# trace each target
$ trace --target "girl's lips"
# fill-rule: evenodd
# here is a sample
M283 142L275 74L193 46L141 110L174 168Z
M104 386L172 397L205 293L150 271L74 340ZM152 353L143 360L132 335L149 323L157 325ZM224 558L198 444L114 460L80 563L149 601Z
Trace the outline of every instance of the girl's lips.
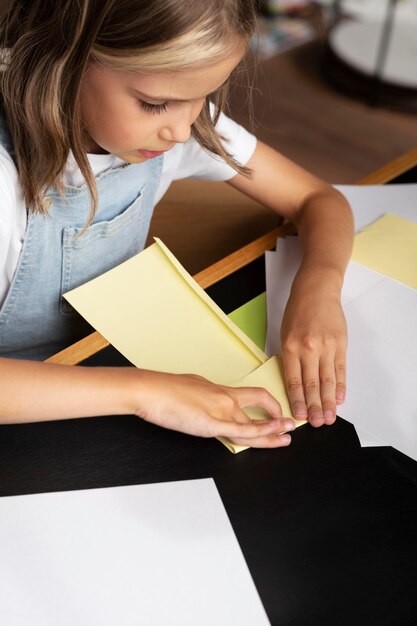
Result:
M153 151L141 149L137 151L145 158L154 158L161 155L168 150L158 151Z

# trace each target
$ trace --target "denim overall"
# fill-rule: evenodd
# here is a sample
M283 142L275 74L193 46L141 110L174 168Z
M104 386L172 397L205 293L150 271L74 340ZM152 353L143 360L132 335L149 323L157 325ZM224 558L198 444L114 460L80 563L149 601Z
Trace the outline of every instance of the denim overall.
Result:
M153 211L155 195L160 179L164 155L136 164L130 164L104 172L96 178L98 193L98 209L93 222L83 234L81 233L88 218L90 207L90 196L85 184L79 187L66 186L64 198L53 188L48 189L46 196L49 215L29 214L23 245L13 280L0 312L0 356L39 360L43 360L91 332L91 328L62 297L64 293L110 269L134 255L144 248ZM13 156L12 148L3 116L0 116L0 144Z

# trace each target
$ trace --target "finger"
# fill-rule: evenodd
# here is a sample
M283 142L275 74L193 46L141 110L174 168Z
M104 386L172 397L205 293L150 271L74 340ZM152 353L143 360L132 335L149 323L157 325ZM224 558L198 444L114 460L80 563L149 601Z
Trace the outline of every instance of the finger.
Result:
M345 401L346 393L346 359L345 352L337 352L335 358L336 389L336 404L341 404Z
M258 407L264 409L274 419L282 417L282 411L281 406L277 399L264 388L256 387L238 387L233 390L233 394L237 401L240 407Z
M237 445L246 446L254 448L273 448L286 447L290 445L291 441L291 436L286 434L273 434L259 437L253 439L247 438L231 438L232 443Z
M252 421L246 413L237 406L237 407L233 413L233 419L237 422L243 424L250 424L253 422ZM261 420L265 423L269 423L271 421L269 420Z
M214 427L216 432L213 433L213 436L222 436L227 437L230 439L253 439L273 434L282 434L282 427L281 420L275 419L260 422L252 421L248 424L243 424L235 422L224 422L220 420L215 420L219 423Z
M336 379L334 365L334 358L327 356L320 361L320 391L321 403L323 414L324 424L329 425L334 424L336 417Z
M304 392L308 413L308 420L312 426L317 427L322 426L324 422L320 391L319 368L319 364L317 358L311 358L302 363L303 382Z
M272 420L275 424L276 430L271 434L252 437L250 439L241 437L239 441L244 442L237 445L246 445L252 447L278 447L286 441L285 437L283 440L279 439L276 444L273 443L276 437L287 433L293 431L296 427L294 420L290 418L281 418L276 420ZM251 423L256 423L257 425L264 424L271 424L271 420L255 420ZM269 440L272 436L273 440L270 446L264 445L265 441ZM254 442L259 439L262 443L259 445L254 445ZM290 443L289 439L288 443Z
M283 434L295 430L296 426L295 421L291 418L282 418L273 421L277 423L277 430L278 434ZM257 419L255 420L250 420L255 423L260 424L264 423L267 424L271 422L271 420L261 420Z
M304 394L301 365L299 359L295 357L289 356L284 359L284 370L288 397L294 418L299 420L303 420L307 419L307 407Z

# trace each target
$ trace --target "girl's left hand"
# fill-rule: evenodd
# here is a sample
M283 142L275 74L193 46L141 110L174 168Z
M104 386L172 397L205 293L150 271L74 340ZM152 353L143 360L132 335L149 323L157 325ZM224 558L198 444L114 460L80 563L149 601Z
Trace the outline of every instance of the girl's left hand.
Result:
M346 367L347 327L340 301L340 296L337 292L329 294L328 285L324 282L320 285L293 289L287 304L281 329L281 340L287 390L293 414L296 419L307 419L314 428L325 424L330 425L334 423L336 418L336 405L344 402L346 391Z

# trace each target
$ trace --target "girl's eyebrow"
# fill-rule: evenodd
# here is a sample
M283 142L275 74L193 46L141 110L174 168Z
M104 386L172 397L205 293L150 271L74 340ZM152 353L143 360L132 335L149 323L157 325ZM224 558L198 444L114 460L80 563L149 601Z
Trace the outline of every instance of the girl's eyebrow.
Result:
M134 92L142 98L146 100L157 102L168 102L166 101L175 102L187 102L190 100L198 100L202 98L205 98L214 94L219 88L223 86L227 79L217 87L211 92L199 97L191 98L173 98L172 96L168 96L158 95L158 96L147 94L134 88L132 88Z
M190 100L186 98L183 99L179 98L173 98L172 96L168 96L158 95L158 96L147 94L136 89L132 90L141 97L147 100L159 102L164 102L168 101L173 102L184 102Z

